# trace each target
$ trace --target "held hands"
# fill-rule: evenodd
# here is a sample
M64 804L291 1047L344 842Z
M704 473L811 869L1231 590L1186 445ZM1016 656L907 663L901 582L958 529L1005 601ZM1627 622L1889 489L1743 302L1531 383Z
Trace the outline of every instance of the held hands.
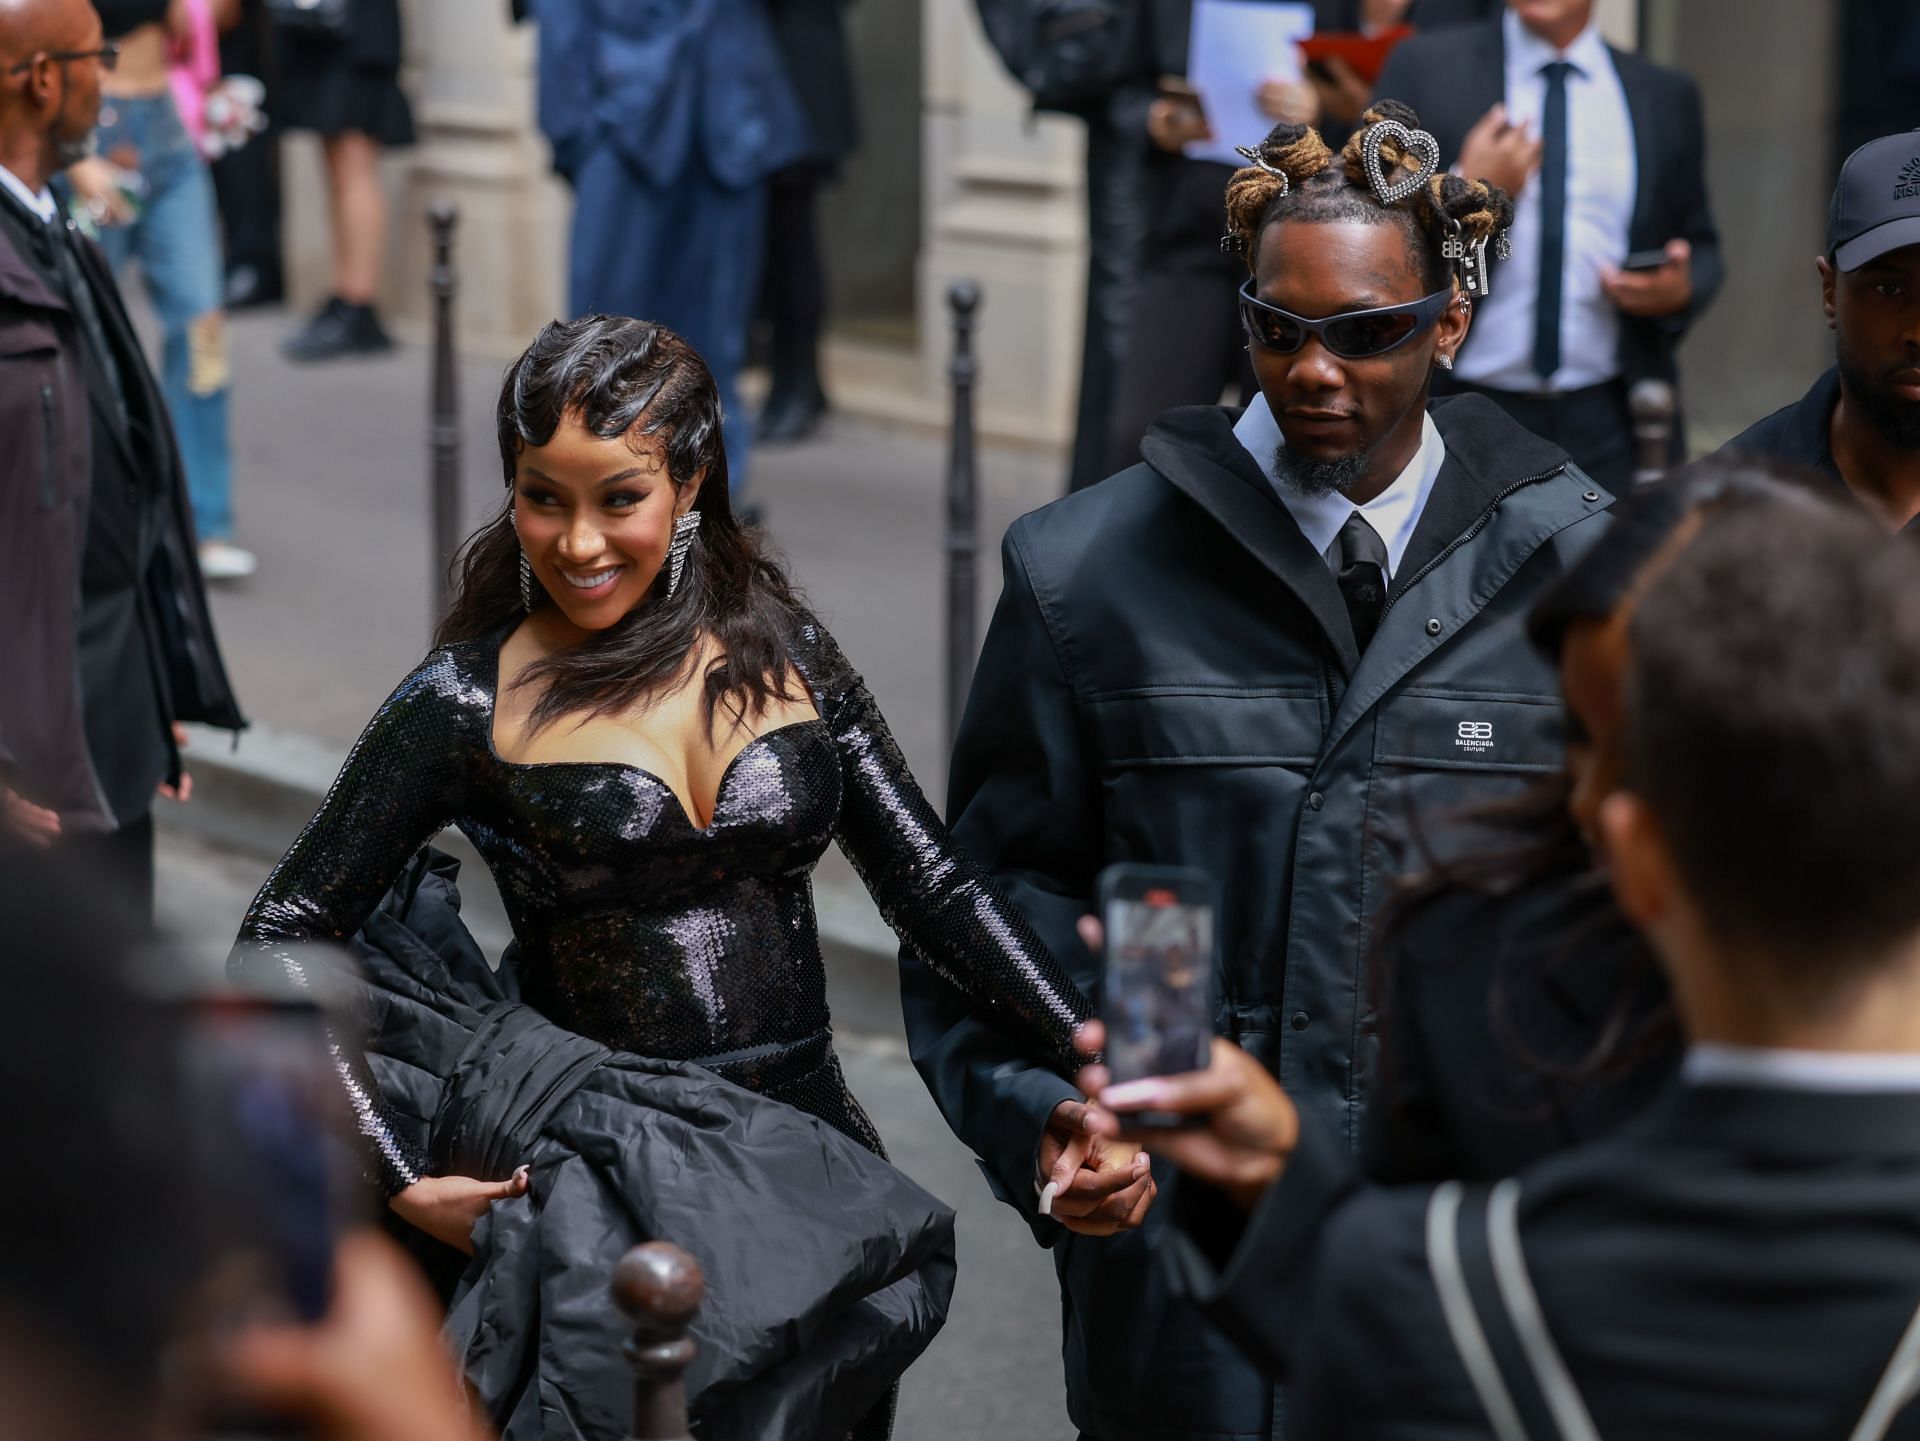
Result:
M1509 124L1505 104L1495 104L1476 123L1465 138L1453 171L1468 178L1483 180L1502 189L1516 198L1540 165L1543 151L1543 142L1531 136L1524 125Z
M1144 1152L1134 1143L1094 1133L1090 1125L1093 1108L1081 1102L1063 1101L1051 1113L1039 1150L1038 1182L1057 1186L1049 1213L1069 1230L1079 1235L1106 1236L1139 1227L1158 1193Z
M1668 241L1664 248L1667 258L1665 263L1652 270L1627 272L1611 266L1603 268L1601 278L1602 290L1623 314L1640 318L1658 318L1681 313L1691 304L1690 243L1681 237Z
M1218 1188L1243 1209L1250 1211L1270 1184L1277 1179L1298 1138L1298 1116L1292 1102L1265 1068L1228 1040L1215 1037L1209 1069L1184 1075L1150 1078L1112 1086L1105 1066L1091 1065L1082 1070L1076 1081L1097 1103L1086 1119L1090 1131L1113 1140L1142 1140L1183 1171ZM1128 1125L1130 1115L1140 1111L1173 1113L1202 1121L1197 1128L1137 1130ZM1104 1028L1097 1020L1084 1026L1075 1043L1091 1055L1104 1043Z
M487 1182L460 1176L426 1177L393 1195L388 1205L399 1216L420 1231L471 1256L474 1250L472 1237L473 1227L494 1202L525 1195L530 1187L529 1168L523 1165L505 1182Z

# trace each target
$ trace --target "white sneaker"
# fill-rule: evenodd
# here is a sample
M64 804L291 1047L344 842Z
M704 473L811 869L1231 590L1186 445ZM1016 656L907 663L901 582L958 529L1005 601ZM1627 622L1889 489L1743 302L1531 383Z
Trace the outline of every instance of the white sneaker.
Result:
M199 545L198 557L203 576L207 581L216 582L243 579L252 575L258 567L254 554L226 540L210 540Z

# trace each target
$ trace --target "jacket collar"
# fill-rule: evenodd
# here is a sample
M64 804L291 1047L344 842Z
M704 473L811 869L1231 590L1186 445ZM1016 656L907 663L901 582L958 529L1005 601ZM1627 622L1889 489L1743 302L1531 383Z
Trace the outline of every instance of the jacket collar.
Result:
M1232 432L1236 412L1217 406L1194 406L1169 410L1151 425L1141 444L1142 456L1151 467L1220 522L1229 535L1281 581L1313 615L1345 672L1351 674L1359 661L1359 651L1337 582L1324 560L1312 548L1254 460Z
M1869 1166L1878 1158L1920 1162L1920 1107L1911 1091L1836 1093L1779 1087L1681 1081L1634 1126L1642 1140L1676 1148L1726 1150L1745 1160L1801 1165L1831 1161Z
M21 250L26 240L26 226L42 225L37 216L31 216L9 195L0 190L0 295L19 303L43 309L68 310L67 302L55 292L41 271Z

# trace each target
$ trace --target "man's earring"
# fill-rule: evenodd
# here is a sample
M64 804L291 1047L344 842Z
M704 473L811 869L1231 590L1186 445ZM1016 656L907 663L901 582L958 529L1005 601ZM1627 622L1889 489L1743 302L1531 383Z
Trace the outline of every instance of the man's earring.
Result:
M702 513L696 510L690 510L676 519L667 557L669 570L667 594L670 598L676 591L680 582L685 563L701 521Z
M1454 366L1454 357L1448 352L1438 352L1435 357L1435 363L1444 370L1451 371Z

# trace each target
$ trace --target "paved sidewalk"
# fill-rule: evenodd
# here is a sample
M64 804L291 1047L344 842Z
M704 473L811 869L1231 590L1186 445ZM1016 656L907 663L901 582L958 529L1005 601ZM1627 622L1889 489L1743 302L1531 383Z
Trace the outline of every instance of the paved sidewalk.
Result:
M190 757L202 789L194 806L165 819L223 844L275 856L313 807L366 718L427 650L435 582L429 554L428 360L422 348L402 347L389 356L312 368L290 366L276 351L289 319L272 313L236 316L234 423L237 539L260 556L257 576L213 591L214 620L243 706L256 725L235 750L204 736ZM938 806L945 788L944 661L945 444L940 438L871 422L838 418L819 440L755 454L751 491L795 577L870 685L920 781ZM1058 458L1033 451L987 450L981 455L981 632L999 589L998 541L1011 520L1058 493ZM505 500L493 415L502 364L464 361L460 374L464 522L475 527ZM817 874L824 937L877 955L891 940L842 857L832 851ZM497 912L478 866L469 867L481 916Z

